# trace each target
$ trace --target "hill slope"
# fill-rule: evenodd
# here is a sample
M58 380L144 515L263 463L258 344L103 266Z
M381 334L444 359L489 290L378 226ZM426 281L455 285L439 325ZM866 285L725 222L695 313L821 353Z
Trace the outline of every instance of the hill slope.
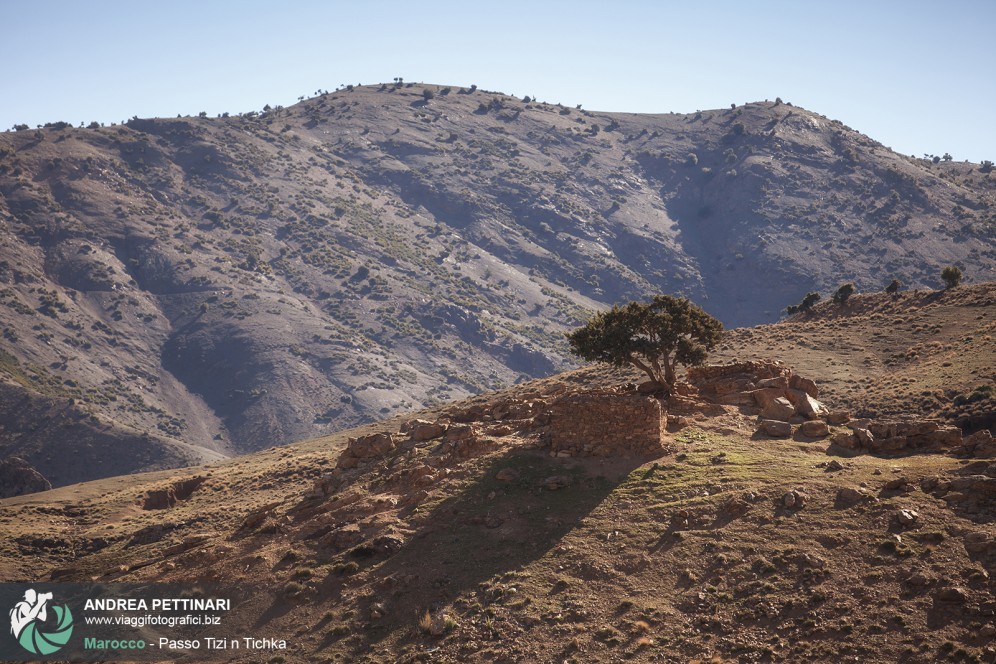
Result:
M755 433L756 409L681 396L668 405L671 426L658 455L550 456L551 421L542 415L560 397L580 392L615 393L636 374L588 367L421 413L426 420L452 422L445 437L424 440L421 433L397 436L397 446L358 463L341 461L347 437L400 430L403 417L323 439L303 442L196 469L116 478L0 501L0 522L10 537L0 544L0 580L35 579L48 571L54 579L108 582L226 582L254 589L254 596L225 618L230 630L288 638L284 661L414 662L419 661L837 661L857 658L866 662L993 661L996 554L996 468L990 459L960 459L948 453L851 456L820 438L772 439ZM849 304L850 311L820 307L813 316L733 334L724 351L745 361L771 357L811 362L820 397L832 407L847 394L856 410L915 413L920 397L900 389L872 389L858 397L841 370L897 348L892 340L874 337L876 330L931 329L942 314L953 348L894 363L872 362L863 374L887 386L939 362L952 372L944 383L957 390L992 383L993 345L985 333L996 316L996 290L989 284L942 293L868 296ZM172 486L179 497L172 506L158 499ZM864 344L856 358L850 345Z
M255 450L572 367L561 333L599 307L664 291L688 295L730 325L768 321L810 289L831 289L846 279L875 291L895 275L913 287L933 284L942 264L961 263L971 281L996 278L993 226L994 180L976 166L906 158L835 122L787 104L761 103L688 115L608 114L571 109L484 92L422 85L366 87L320 95L289 108L222 118L133 119L123 126L83 129L57 126L0 135L0 317L13 380L35 392L76 404L140 435L190 444L207 457ZM62 442L38 439L25 456L56 484L127 469L86 462L75 476L49 458ZM174 455L156 453L132 470L178 463ZM7 436L1 453L16 453L16 441Z

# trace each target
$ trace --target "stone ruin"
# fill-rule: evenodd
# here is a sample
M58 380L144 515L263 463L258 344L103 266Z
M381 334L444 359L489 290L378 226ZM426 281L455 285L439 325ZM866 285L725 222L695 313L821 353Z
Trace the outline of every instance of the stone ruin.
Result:
M599 457L617 457L637 455L660 455L664 450L662 443L665 419L662 404L658 399L637 394L599 393L576 393L561 397L552 404L550 419L549 437L551 454L560 457L586 456Z

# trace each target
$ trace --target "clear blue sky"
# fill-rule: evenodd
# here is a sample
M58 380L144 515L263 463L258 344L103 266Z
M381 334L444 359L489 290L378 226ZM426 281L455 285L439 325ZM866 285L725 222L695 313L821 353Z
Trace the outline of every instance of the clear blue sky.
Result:
M950 153L958 160L996 159L996 69L995 64L996 4L993 0L739 1L556 2L505 0L500 2L411 0L404 2L211 1L0 0L0 129L59 120L113 122L128 118L257 110L266 104L292 105L299 96L345 84L404 80L479 87L606 111L685 112L777 97L837 119L902 153Z

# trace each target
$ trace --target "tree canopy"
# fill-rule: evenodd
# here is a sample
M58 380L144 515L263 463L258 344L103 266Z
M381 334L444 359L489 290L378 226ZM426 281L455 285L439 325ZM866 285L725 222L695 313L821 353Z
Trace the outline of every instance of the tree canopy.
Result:
M700 365L722 337L723 324L687 299L660 295L647 303L632 302L595 315L586 325L567 335L573 353L585 360L605 362L617 366L632 365L645 373L653 380L673 390L676 379L676 365Z

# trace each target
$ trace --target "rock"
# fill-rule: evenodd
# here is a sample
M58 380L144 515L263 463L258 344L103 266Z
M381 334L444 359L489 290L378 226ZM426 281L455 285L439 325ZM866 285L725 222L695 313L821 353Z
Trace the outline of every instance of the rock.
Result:
M770 419L765 419L761 421L759 430L769 436L779 438L787 438L791 436L792 432L792 425L787 422Z
M965 589L958 587L947 587L938 590L934 595L934 599L935 603L966 603L968 600L968 594Z
M842 425L846 423L850 420L850 415L849 411L839 410L831 411L827 414L827 420L828 424L836 426Z
M411 430L411 436L414 441L419 442L423 442L435 439L440 437L447 432L447 425L439 422L430 422L423 420L417 420Z
M821 418L827 415L828 411L825 405L805 392L798 390L788 390L789 399L797 411L808 419L816 419Z
M907 509L900 509L896 514L896 521L902 526L908 526L914 523L918 519L918 514L915 510Z
M378 620L382 618L386 615L387 611L385 606L382 602L377 602L372 604L370 610L370 618L373 620Z
M775 389L780 393L784 393L784 391L790 387L789 380L783 375L782 375L757 381L756 386L762 389Z
M960 428L955 426L944 426L929 434L931 441L943 447L949 448L958 446L962 444L962 433Z
M548 490L559 490L567 487L571 485L571 480L569 477L562 475L557 475L547 478L543 483L543 487Z
M872 448L875 442L875 437L868 429L862 428L855 428L853 434L856 439L859 447Z
M816 384L813 380L805 378L801 376L793 374L789 380L788 388L804 392L814 399L818 399L819 393Z
M388 433L376 433L361 437L349 439L347 450L351 456L362 459L382 456L394 448L394 440L392 435Z
M820 420L810 420L803 423L800 428L801 433L806 437L815 438L823 438L829 435L829 429L826 423Z
M469 424L452 424L446 431L445 436L448 441L460 441L469 439L476 436L476 431L473 425Z
M890 492L899 492L908 493L915 490L915 486L905 477L899 477L885 483L883 487L883 491Z
M312 490L308 493L309 497L318 498L326 497L336 493L343 483L342 473L337 470L333 470L335 471L323 473L320 477L315 480Z
M983 626L979 630L979 636L983 638L990 639L996 636L996 626L992 622Z
M835 507L839 509L845 509L861 503L868 503L876 500L874 496L864 488L845 487L838 490L835 499Z
M835 472L843 470L844 466L838 460L834 459L829 462L826 467L826 472Z
M515 481L519 478L519 474L514 470L510 468L504 468L497 472L495 476L498 481L507 482Z
M19 457L14 456L0 460L0 499L48 490L52 488L50 482L29 463Z
M831 439L831 443L847 449L857 449L859 445L857 438L854 434L841 431L834 433Z
M784 397L778 397L771 402L761 413L762 417L768 420L777 420L786 421L796 412L790 401Z
M785 389L781 388L762 388L750 392L759 408L763 409L768 408L775 399L781 398L785 398Z
M781 497L781 502L784 507L788 509L800 509L804 507L807 501L807 495L800 490L794 490L786 493Z

